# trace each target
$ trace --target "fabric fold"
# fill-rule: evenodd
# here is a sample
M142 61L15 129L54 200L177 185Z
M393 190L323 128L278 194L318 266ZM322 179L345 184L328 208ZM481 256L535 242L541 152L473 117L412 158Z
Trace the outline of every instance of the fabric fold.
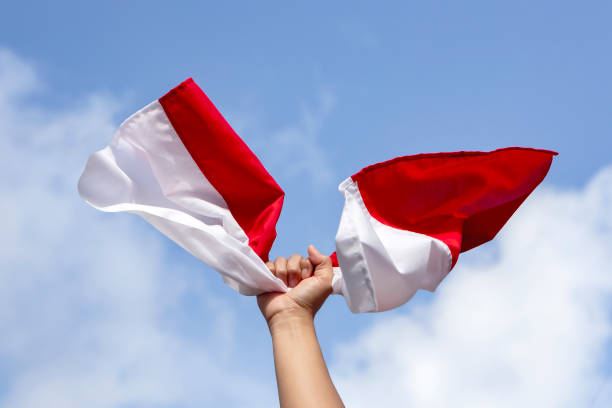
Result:
M281 211L284 193L254 155L231 128L197 85L190 78L158 100L153 102L123 122L106 148L91 155L78 184L79 193L84 200L96 208L108 212L130 212L138 214L179 245L218 271L231 287L245 295L252 295L270 291L287 291L287 286L264 266L276 235L275 226Z
M188 79L162 97L137 112L122 123L107 147L91 155L78 184L79 195L95 208L108 212L131 212L139 215L183 248L219 272L225 283L243 295L288 291L287 286L270 272L265 264L276 236L276 226L283 204L284 192L192 79ZM524 148L507 148L488 152L458 152L405 156L367 167L342 182L338 188L346 199L336 236L336 252L331 256L334 264L333 292L344 296L350 310L356 313L385 311L403 305L420 289L434 291L457 262L459 254L491 240L547 174L555 152Z
M459 254L491 240L525 199L546 176L555 152L525 148L507 148L489 152L464 152L429 154L401 157L365 168L340 184L339 188L345 197L345 204L336 239L336 258L342 274L342 292L352 312L376 312L392 309L405 303L420 289L433 291L450 271L457 261Z

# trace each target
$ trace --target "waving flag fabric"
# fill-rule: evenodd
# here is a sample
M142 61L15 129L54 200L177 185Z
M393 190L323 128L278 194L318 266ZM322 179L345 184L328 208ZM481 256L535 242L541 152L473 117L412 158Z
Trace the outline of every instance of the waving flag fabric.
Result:
M491 240L525 199L545 177L555 153L550 151L520 148L509 148L488 152L467 152L426 154L402 157L367 167L343 182L339 188L345 196L345 205L336 239L337 257L343 279L336 279L351 309L356 312L370 312L387 310L405 304L419 288L433 291L457 261L459 254Z
M228 284L246 296L264 291L287 291L285 284L269 272L264 262L268 260L268 253L276 236L275 225L281 211L284 193L255 156L231 128L214 106L193 80L189 79L158 100L153 102L130 117L121 125L108 147L92 155L89 159L78 186L81 197L95 208L110 212L126 211L138 214L188 251L220 272Z
M284 193L255 156L233 130L198 86L190 79L133 115L122 124L106 148L90 156L78 186L81 197L95 208L110 212L126 211L138 214L188 251L218 271L228 285L244 295L290 290L268 270L265 263L276 235L275 226L281 211ZM492 239L525 199L544 178L556 152L522 148L509 148L488 152L440 153L401 157L365 168L339 185L346 200L337 235L333 286L334 292L342 294L352 312L377 312L400 306L411 298L418 289L434 290L456 263L459 254Z

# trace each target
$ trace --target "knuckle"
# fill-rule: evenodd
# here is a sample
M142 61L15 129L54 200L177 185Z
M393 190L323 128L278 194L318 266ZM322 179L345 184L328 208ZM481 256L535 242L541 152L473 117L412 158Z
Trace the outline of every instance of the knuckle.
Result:
M300 267L300 263L302 258L300 255L295 254L290 257L288 262L287 265L287 269L290 273L294 273L295 274L299 272Z

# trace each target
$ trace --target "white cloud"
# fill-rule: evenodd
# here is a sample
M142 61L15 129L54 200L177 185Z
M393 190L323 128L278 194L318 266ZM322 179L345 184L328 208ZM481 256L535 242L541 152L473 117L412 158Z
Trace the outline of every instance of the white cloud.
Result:
M174 264L169 272L162 237L134 217L99 213L80 202L76 190L77 180L89 153L102 147L110 138L116 127L113 117L119 102L95 93L66 110L54 111L32 102L31 96L43 86L31 65L6 50L0 50L0 158L3 164L0 174L0 213L3 219L0 244L0 405L11 407L219 406L253 406L252 397L263 406L271 406L269 387L261 387L258 379L248 379L237 368L233 330L234 311L225 301L206 291L197 276ZM196 318L211 331L194 339L168 323L168 318L186 314L176 306L190 293L195 301L189 307L202 313Z
M130 215L100 214L79 201L75 185L88 154L106 144L118 124L112 119L119 102L95 93L66 110L55 111L33 103L30 97L44 86L31 65L6 50L0 50L0 213L3 217L0 251L0 405L13 407L272 406L277 399L269 379L247 378L235 355L238 351L233 323L239 320L230 304L205 290L197 276L174 266L169 273L162 237ZM380 314L377 323L352 343L340 345L334 356L334 378L348 406L417 406L421 407L478 406L609 407L612 387L599 366L608 363L612 329L609 316L612 282L609 265L612 251L612 168L603 171L582 191L541 190L520 209L498 240L498 257L485 264L469 264L469 253L435 295L431 304L418 307L408 304L406 315ZM316 107L304 107L298 121L262 138L295 162L294 174L286 174L280 159L271 171L286 177L306 177L317 182L335 182L332 168L318 140L321 126L334 105L333 94L323 92ZM167 323L185 296L191 294L204 327L212 327L209 334L193 338Z
M407 305L405 314L381 320L357 339L338 348L334 365L335 378L348 407L388 406L441 407L602 407L611 405L609 355L612 342L612 268L612 166L600 172L583 191L567 191L542 188L517 212L497 240L497 257L486 264L470 262L475 254L467 254L426 306Z

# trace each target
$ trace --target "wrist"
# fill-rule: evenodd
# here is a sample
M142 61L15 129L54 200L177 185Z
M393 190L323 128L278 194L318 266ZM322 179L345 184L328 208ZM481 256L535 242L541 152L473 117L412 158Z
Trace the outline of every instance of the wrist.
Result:
M310 311L302 309L286 309L276 313L267 320L268 326L271 332L275 330L281 330L287 328L293 328L307 326L313 326L314 322L314 317Z

